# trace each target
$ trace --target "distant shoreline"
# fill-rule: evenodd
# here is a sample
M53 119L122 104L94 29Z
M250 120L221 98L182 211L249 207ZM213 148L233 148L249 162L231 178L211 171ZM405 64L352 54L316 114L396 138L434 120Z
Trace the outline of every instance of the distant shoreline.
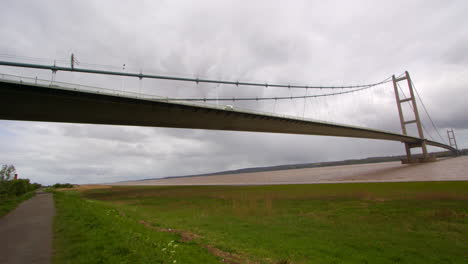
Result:
M244 168L240 169L222 171L211 173L189 175L175 176L170 176L159 178L152 178L136 180L130 180L136 182L140 181L157 180L167 179L182 178L186 178L204 176L210 176L225 175L247 173L263 172L274 171L289 170L294 169L315 168L324 167L339 166L361 164L368 164L386 162L399 161L406 156L401 155L399 156L369 157L362 159L353 159L337 161L322 162L297 164L279 165L259 167ZM434 152L430 154L439 158L450 157L452 156L451 152L447 151L440 152ZM462 155L468 155L468 149L462 149ZM129 182L129 179L125 181L118 181L121 182Z

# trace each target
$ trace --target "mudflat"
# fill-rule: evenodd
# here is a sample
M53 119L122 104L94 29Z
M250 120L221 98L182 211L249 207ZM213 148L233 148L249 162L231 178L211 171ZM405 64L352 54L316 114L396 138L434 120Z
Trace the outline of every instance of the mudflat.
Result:
M461 156L461 157L442 159L432 162L426 163L405 165L400 162L389 162L368 164L350 165L327 167L299 169L273 171L263 172L206 176L184 177L115 183L114 185L257 185L280 184L302 184L325 183L364 182L387 182L410 181L451 181L468 180L468 156Z
M0 264L22 264L26 263L41 264L51 263L53 230L52 231L53 218L55 214L55 209L52 194L39 192L37 195L19 205L16 209L0 219Z

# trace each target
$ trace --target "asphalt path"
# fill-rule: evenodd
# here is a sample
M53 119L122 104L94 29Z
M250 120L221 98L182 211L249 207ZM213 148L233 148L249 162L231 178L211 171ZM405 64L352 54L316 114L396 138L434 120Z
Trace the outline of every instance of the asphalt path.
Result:
M55 209L52 193L48 193L38 192L35 196L19 205L16 209L5 216L0 218L0 264L51 264L53 231L52 228Z

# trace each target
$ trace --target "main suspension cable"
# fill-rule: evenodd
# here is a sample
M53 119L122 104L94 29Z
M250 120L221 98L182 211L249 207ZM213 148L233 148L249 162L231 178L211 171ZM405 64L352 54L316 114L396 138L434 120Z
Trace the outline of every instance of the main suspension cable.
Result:
M435 141L435 140L431 133L426 128L422 122L421 121L421 125L426 134L434 141ZM397 82L397 85L403 95L404 99L407 99L408 98L399 84ZM414 107L412 103L410 103L411 111L412 109L414 113Z
M294 96L272 97L254 97L234 98L236 97L230 98L168 98L164 100L171 101L249 101L272 100L286 100L297 99L312 98L332 96L336 95L340 95L350 93L361 91L375 86L377 85L372 85L374 86L369 86L357 89L339 92L334 93L318 94L314 95ZM388 81L384 81L380 83L384 83Z
M414 89L415 90L420 102L423 107L423 108L431 123L438 135L445 144L447 145L447 143L444 139L439 132L439 130L430 116L426 107L421 97L412 80L411 81L412 85Z
M226 84L240 86L248 86L284 88L314 89L345 89L368 88L392 81L390 77L380 82L368 84L356 85L332 86L302 85L260 83L237 81L231 81L207 79L180 77L157 75L152 75L140 73L119 72L115 71L108 71L71 67L66 67L54 65L45 65L22 63L4 61L0 61L0 65L6 66L41 69L52 70L53 72L60 71L79 72L86 73L110 75L125 76L130 77L158 79L166 80L181 81L202 83Z

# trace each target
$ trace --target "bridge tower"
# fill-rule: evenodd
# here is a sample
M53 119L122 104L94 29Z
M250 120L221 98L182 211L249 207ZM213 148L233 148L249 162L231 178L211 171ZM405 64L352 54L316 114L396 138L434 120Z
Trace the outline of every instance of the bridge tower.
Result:
M455 137L455 135L453 129L449 129L451 130L447 130L448 140L449 138L449 145L454 148L458 150L457 143Z
M405 70L405 75L401 77L397 78L393 75L392 77L395 94L400 120L403 135L407 135L407 125L412 124L416 124L420 140L419 142L415 143L404 143L406 152L406 159L401 160L403 164L425 162L434 160L434 158L429 157L427 150L426 140L424 137L423 129L419 115L412 83L409 73ZM406 80L409 92L409 97L404 99L400 99L400 96L398 82L404 81ZM414 114L414 119L406 120L404 116L402 104L406 102L410 103ZM411 152L411 148L421 148L422 152L422 157L418 158L413 158Z

